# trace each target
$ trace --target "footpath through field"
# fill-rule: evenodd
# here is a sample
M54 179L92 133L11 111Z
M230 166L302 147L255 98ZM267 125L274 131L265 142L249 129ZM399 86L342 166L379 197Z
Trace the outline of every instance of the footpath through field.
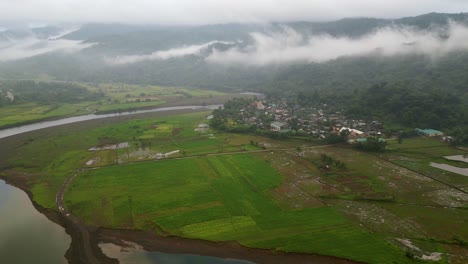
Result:
M74 178L84 171L82 170L78 170L72 175L67 178L59 190L56 196L56 204L59 211L63 216L67 224L72 226L71 231L77 234L73 234L72 239L75 239L79 241L71 241L78 244L76 248L78 252L74 253L79 256L82 263L94 264L107 263L118 263L118 261L110 258L106 258L102 252L98 253L96 249L93 249L88 229L81 223L79 219L72 215L64 206L64 194Z

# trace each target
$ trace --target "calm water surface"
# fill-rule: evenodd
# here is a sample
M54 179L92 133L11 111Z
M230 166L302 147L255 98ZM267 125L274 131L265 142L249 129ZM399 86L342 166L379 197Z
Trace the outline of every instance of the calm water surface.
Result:
M36 210L26 194L21 190L6 184L0 179L0 263L30 264L35 263L61 264L67 262L64 256L71 242L71 238L66 234L64 228L52 222Z

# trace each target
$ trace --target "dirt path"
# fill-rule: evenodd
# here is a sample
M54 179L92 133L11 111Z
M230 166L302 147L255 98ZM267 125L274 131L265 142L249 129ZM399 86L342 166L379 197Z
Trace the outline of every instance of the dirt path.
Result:
M79 170L72 175L67 178L59 190L56 196L56 204L59 211L64 218L68 227L71 225L72 230L73 234L71 234L72 238L72 246L74 243L74 248L76 251L73 258L68 260L71 262L78 261L77 258L79 259L79 263L95 264L106 263L118 263L117 260L106 257L97 247L97 245L93 246L90 233L86 226L79 221L79 219L74 216L65 208L64 203L64 194L74 178L80 174L83 170Z

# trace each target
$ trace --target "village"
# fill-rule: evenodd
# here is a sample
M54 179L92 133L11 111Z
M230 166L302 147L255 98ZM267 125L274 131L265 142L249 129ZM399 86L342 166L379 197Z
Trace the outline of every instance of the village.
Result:
M369 137L376 137L380 140L391 137L398 137L397 133L384 135L384 127L382 122L375 120L368 121L348 118L340 111L333 109L326 104L322 104L317 107L303 107L296 104L289 104L284 100L262 99L253 101L239 110L240 113L235 121L238 125L254 126L258 129L265 131L269 131L279 133L293 133L297 135L310 136L318 140L326 140L332 135L339 135L346 134L347 143L363 142ZM414 131L416 135L431 137L440 137L442 141L449 142L452 138L444 135L444 133L440 131L432 129L422 129L416 128Z

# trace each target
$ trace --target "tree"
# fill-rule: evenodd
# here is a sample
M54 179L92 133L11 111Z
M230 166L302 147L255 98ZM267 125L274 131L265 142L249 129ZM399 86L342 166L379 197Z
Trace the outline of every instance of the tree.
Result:
M359 142L355 144L355 147L362 150L374 152L384 152L386 149L386 145L387 145L386 141L380 138L374 137L369 137L363 142Z
M298 147L297 145L296 150L299 155L302 151L302 148L299 146Z

